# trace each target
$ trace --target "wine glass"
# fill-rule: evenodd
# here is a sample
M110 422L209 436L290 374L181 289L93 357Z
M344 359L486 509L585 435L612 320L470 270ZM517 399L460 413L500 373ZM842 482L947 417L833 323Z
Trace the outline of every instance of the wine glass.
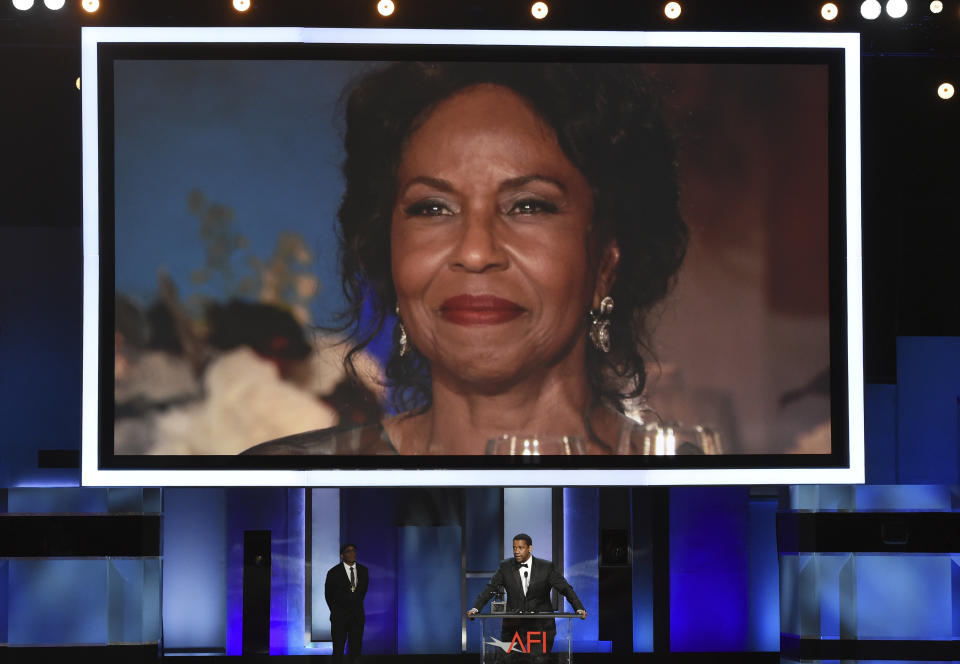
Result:
M542 435L532 434L528 435L510 434L505 434L488 440L486 450L486 455L523 456L569 455L580 455L585 454L585 447L583 439L579 436L565 435Z

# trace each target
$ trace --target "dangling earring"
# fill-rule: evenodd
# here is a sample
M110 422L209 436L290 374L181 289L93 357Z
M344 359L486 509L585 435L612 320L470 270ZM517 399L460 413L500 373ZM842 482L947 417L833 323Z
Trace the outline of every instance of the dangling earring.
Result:
M592 310L588 313L591 320L589 332L589 336L594 346L601 352L606 353L610 352L610 328L611 322L608 316L614 311L614 299L610 296L605 296L602 300L599 307L599 313Z
M397 305L395 311L397 318L397 323L399 330L399 339L398 337L399 353L400 357L404 357L410 350L410 345L406 331L400 318L399 305Z

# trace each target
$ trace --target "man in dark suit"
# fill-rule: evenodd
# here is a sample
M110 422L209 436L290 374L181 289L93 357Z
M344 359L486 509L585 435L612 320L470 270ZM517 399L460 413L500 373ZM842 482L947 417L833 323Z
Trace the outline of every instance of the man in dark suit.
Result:
M551 561L532 557L532 538L523 532L513 538L514 558L504 560L468 613L472 615L478 613L501 586L507 590L507 613L546 613L555 611L550 597L551 589L555 589L567 598L581 618L586 619L586 611L573 589ZM555 621L551 619L541 621L532 619L514 620L504 619L501 638L510 643L518 633L526 645L529 641L527 632L547 632L543 650L551 652L556 629Z
M338 663L343 661L344 648L349 640L349 661L354 662L361 654L365 615L363 601L368 588L369 575L366 567L356 562L357 552L356 545L347 543L341 549L340 557L342 562L328 571L324 589L325 598L330 611L331 629L333 645L333 661Z

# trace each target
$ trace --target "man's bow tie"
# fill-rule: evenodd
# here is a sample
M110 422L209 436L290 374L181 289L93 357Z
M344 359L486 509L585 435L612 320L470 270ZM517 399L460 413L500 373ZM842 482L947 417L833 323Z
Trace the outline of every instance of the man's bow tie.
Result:
M528 567L528 563L520 563L518 567L519 568L524 568Z

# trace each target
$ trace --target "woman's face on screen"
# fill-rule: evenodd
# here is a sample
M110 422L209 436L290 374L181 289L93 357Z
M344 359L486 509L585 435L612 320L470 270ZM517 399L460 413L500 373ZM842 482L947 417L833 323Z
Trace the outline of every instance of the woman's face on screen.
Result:
M440 102L408 139L399 164L391 230L392 271L401 316L413 345L429 359L435 380L445 375L459 383L495 387L555 365L585 344L586 311L597 306L609 285L613 264L598 273L592 265L611 263L599 254L592 261L589 252L594 203L589 183L561 150L554 131L522 99L507 88L478 84Z

